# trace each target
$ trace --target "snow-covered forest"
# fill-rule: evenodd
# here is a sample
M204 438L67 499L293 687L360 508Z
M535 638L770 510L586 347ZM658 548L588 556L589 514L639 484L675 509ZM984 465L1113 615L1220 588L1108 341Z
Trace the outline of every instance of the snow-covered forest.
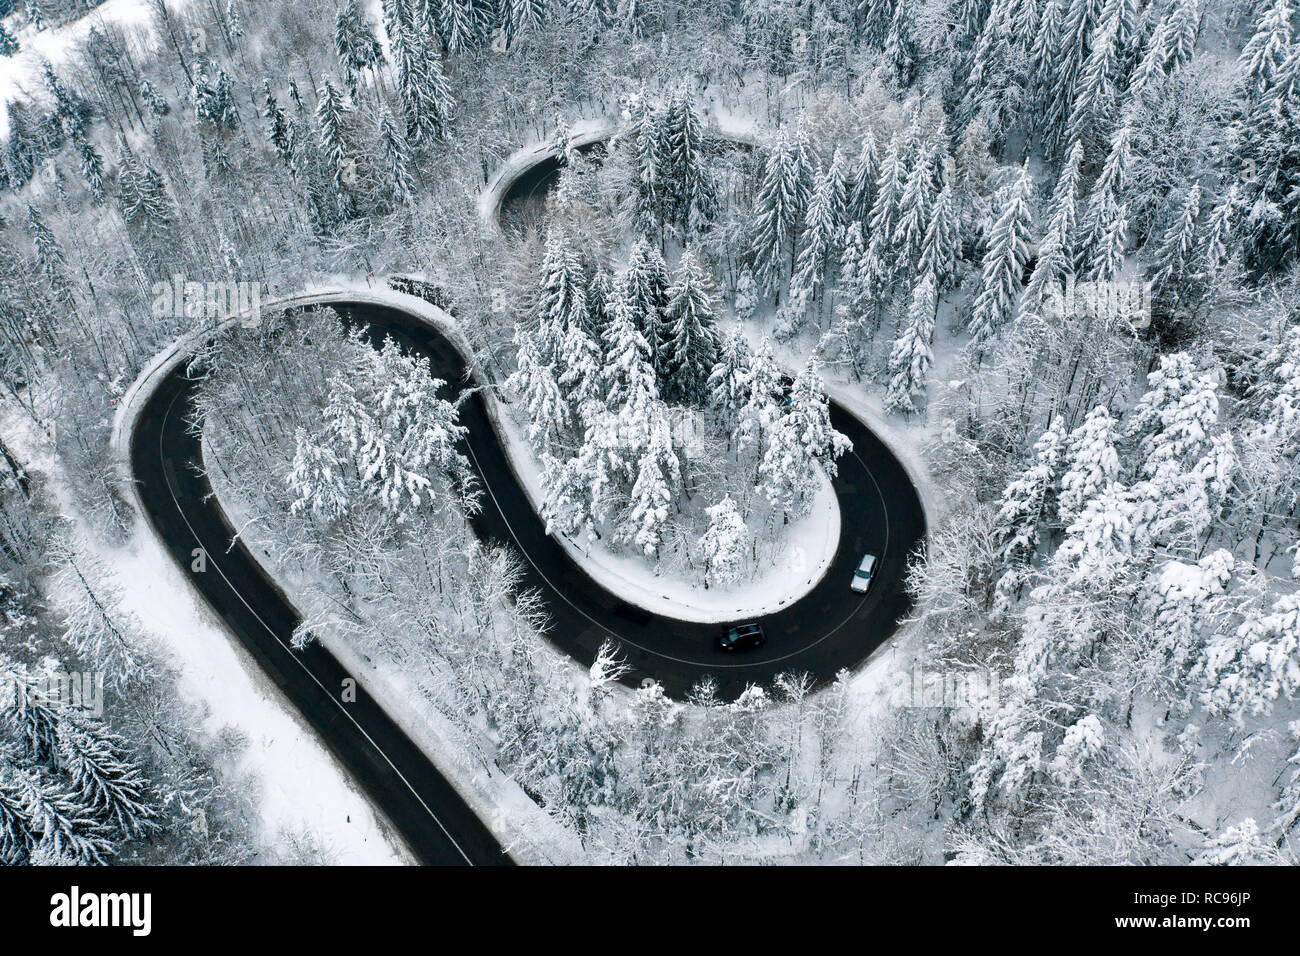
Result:
M278 762L223 699L176 622L140 595L150 560L173 575L122 462L120 432L155 357L191 334L197 433L215 495L244 543L303 614L293 645L326 648L370 689L451 776L493 781L470 802L552 861L585 863L1296 864L1300 824L1300 12L1291 0L253 0L0 0L0 87L11 94L0 144L0 863L339 861L352 845L322 822L264 811ZM912 608L891 638L836 674L790 669L734 695L706 677L681 696L649 677L628 687L626 650L613 638L580 663L553 642L553 606L526 583L529 560L509 541L483 541L471 527L488 495L465 448L467 399L405 340L371 341L329 303L284 310L267 304L306 291L406 298L468 353L515 468L551 533L585 567L661 597L759 607L764 595L791 599L837 508L831 487L853 444L832 422L832 399L877 431L917 484L928 533L900 570ZM981 681L996 692L956 702L915 693L920 674ZM498 208L529 161L556 164L554 181ZM402 843L381 819L374 842Z

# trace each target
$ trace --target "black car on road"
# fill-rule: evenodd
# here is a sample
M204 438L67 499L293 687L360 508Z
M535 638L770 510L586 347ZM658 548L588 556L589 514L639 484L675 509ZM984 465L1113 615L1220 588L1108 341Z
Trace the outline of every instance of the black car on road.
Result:
M762 627L756 623L745 624L727 627L719 637L719 647L725 651L740 651L749 650L762 646L765 642L765 637Z

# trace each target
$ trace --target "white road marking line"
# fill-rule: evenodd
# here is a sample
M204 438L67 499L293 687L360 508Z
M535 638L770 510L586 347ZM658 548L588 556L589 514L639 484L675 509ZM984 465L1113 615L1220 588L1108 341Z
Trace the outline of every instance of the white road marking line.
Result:
M804 653L837 633L861 610L870 595L865 596L839 624L815 640L782 656L746 663L729 663L686 659L650 649L617 633L608 626L597 621L570 600L565 592L553 583L524 547L494 493L485 473L473 452L471 444L467 441L466 446L488 492L511 533L520 551L549 587L571 607L594 626L615 638L653 657L692 666L723 669L750 669L784 661ZM880 500L885 520L885 544L882 550L882 557L888 547L890 531L887 505L877 480L854 448L852 454L871 480ZM617 595L602 586L578 567L579 571L598 587L622 601ZM844 407L840 407L869 432L869 427Z
M471 866L475 865L438 817L388 756L353 716L334 696L273 629L268 626L234 586L213 556L209 554L209 561L218 572L231 590L274 640L284 648L298 665L339 709L383 758L407 787L467 863ZM163 464L161 470L170 496L187 527L201 548L204 544L188 520ZM163 459L163 435L175 404L180 396L179 391L169 404L163 417L159 440L160 465Z

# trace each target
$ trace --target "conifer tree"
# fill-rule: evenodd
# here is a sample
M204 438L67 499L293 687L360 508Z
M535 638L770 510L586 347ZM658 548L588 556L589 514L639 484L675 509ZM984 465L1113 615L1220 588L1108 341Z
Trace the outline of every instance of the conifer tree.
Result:
M799 253L792 286L811 296L820 295L833 264L838 257L839 238L842 232L844 201L842 176L838 151L834 161L824 170L818 171L811 197L807 206L803 231L803 246Z
M341 96L327 76L317 91L317 108L316 113L319 132L319 145L328 167L334 193L333 200L340 218L346 220L353 215L353 203L351 195L348 170L356 167L349 165L355 162L347 155L343 134L343 119L346 108Z
M890 356L888 368L891 378L885 400L885 409L906 414L916 413L916 401L924 394L933 357L931 347L937 298L937 285L933 274L927 271L921 274L914 289L905 325L894 345Z
M665 400L699 405L704 402L708 387L708 380L717 360L717 335L715 329L715 311L709 277L690 250L683 253L674 281L668 291L665 323L670 337L668 341L665 382L663 392Z
M1059 175L1053 194L1046 231L1039 245L1038 257L1023 296L1021 307L1025 315L1038 315L1046 298L1054 292L1059 292L1065 282L1074 273L1074 236L1077 226L1077 199L1083 150L1082 144L1076 141L1072 146Z
M1030 215L1027 203L1030 186L1028 169L1022 166L1019 176L1010 188L1005 207L992 230L982 266L981 283L968 325L972 335L972 346L981 351L1011 314L1021 291L1021 278L1028 252L1027 247L1030 225Z
M782 131L766 156L763 176L756 201L753 252L757 269L755 277L760 286L769 291L775 289L786 270L783 261L788 254L792 270L799 229L803 222L809 194L808 160L802 139Z
M262 88L263 98L262 116L267 124L267 137L278 157L287 165L291 165L293 161L291 128L270 87L269 81L264 79Z

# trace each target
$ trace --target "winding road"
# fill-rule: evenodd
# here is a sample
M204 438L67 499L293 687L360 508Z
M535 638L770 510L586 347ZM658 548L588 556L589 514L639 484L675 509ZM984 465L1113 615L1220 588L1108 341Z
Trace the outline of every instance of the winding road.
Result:
M832 401L831 422L852 441L852 450L842 458L833 485L841 513L841 538L826 575L805 596L760 620L768 637L765 647L735 656L716 648L720 625L691 623L653 614L617 597L589 577L549 535L512 469L481 390L472 390L461 404L461 420L468 430L464 449L484 486L483 507L472 523L480 538L512 544L525 558L524 586L540 590L551 614L553 643L585 666L609 637L618 641L631 671L625 680L633 686L650 677L679 698L704 676L713 676L723 696L734 697L750 684L766 682L782 672L808 672L821 684L858 665L890 636L911 605L903 583L906 559L925 537L924 509L904 467L863 422ZM183 361L157 380L141 404L130 439L130 463L140 502L154 530L205 599L391 821L421 862L435 864L509 864L508 854L432 762L358 682L356 701L343 702L347 670L317 642L304 650L292 650L289 640L300 617L287 596L271 581L235 534L203 471L201 445L192 428L196 384ZM346 298L328 303L348 321L365 327L374 342L388 336L430 360L432 374L449 382L447 397L455 401L474 385L465 357L445 335L413 311ZM849 589L853 571L867 550L881 556L873 588L864 596ZM206 571L192 571L196 547L207 552ZM523 187L536 191L536 178L523 180Z

